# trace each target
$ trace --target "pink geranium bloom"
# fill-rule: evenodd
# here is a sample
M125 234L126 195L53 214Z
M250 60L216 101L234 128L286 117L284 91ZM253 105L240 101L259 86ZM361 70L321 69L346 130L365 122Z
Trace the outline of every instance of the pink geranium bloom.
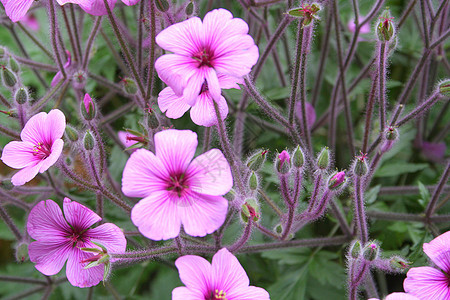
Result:
M104 4L104 0L57 0L58 4L63 5L67 3L69 3L78 4L86 13L97 16L107 15L107 10ZM113 10L117 0L108 0L108 3L111 10Z
M217 102L221 102L221 86L219 80L219 74L235 77L235 83L250 72L251 68L256 62L259 56L258 49L252 37L248 35L248 26L242 19L234 18L230 12L224 9L216 9L206 14L202 22L198 17L192 17L187 20L168 27L156 36L156 42L161 48L174 53L163 55L156 60L155 67L159 76L173 91L178 97L182 96L185 104L192 106L197 102L203 86L206 81L211 98Z
M23 23L27 26L34 31L38 31L40 28L40 24L37 19L33 13L28 13L30 14L26 14L25 17L20 21Z
M420 299L412 295L405 293L397 292L399 293L392 293L387 296L383 299L386 300L420 300ZM367 300L379 300L376 298L371 298Z
M39 173L43 173L58 160L62 152L64 141L61 139L65 131L66 123L64 114L59 109L54 109L48 113L42 112L35 115L27 122L21 133L21 137L22 141L13 141L9 143L4 147L1 159L5 164L13 168L22 170L16 173L11 179L12 183L16 186L22 185L31 180Z
M126 239L121 229L114 224L106 223L94 228L89 228L102 219L98 215L86 207L76 202L72 202L69 198L65 198L63 205L65 219L58 204L51 200L41 201L32 209L28 217L27 228L29 235L36 240L29 245L29 252L30 260L35 263L36 269L48 276L57 274L67 261L66 271L67 279L73 286L82 287L88 287L96 285L103 279L104 267L101 265L90 268L84 269L87 263L82 261L92 258L93 254L82 251L80 248L100 248L92 242L101 243L109 252L122 253L126 250Z
M21 20L26 14L31 6L34 2L34 0L0 0L0 1L4 6L7 15L11 20L12 22L16 22Z
M168 87L159 93L158 104L162 112L165 112L167 117L175 119L180 118L187 110L191 109L190 114L192 121L198 125L210 127L217 124L217 119L213 101L217 102L222 120L225 119L228 114L228 107L225 98L221 95L219 101L213 99L206 82L202 86L200 93L198 95L194 105L188 105L183 96L177 96L174 92L172 88ZM236 82L236 78L219 74L218 79L222 88L234 88L239 89L240 87Z
M423 246L423 250L435 265L437 268L429 266L412 268L408 271L407 276L404 282L404 288L406 292L415 296L421 299L446 300L450 299L450 278L448 274L450 274L450 230L432 240L430 243L425 243Z
M56 75L54 77L51 83L51 87L53 87L57 85L63 78L61 71L58 71ZM64 66L64 69L67 70L71 65L71 53L68 51L66 51L67 55L67 61Z
M221 196L225 194L232 188L233 181L229 165L219 149L213 149L193 159L197 146L197 134L189 130L178 130L170 129L154 134L155 154L145 149L137 149L128 160L124 169L122 181L122 190L128 197L145 197L132 208L131 219L143 235L154 240L166 240L178 236L182 225L186 233L193 236L204 236L215 231L223 224L228 208L228 201Z
M257 287L249 286L249 279L245 271L235 256L229 252L225 247L214 255L211 264L202 257L190 255L180 257L176 260L175 264L179 272L181 280L187 287L177 287L172 292L172 300L205 300L216 299L239 300L261 300L270 299L269 294L264 289Z

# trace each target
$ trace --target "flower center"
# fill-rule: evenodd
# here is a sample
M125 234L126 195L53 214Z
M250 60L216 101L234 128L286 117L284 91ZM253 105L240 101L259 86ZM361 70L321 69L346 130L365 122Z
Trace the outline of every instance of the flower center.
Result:
M66 237L69 241L73 243L73 247L75 247L77 246L79 242L85 242L85 239L83 235L84 232L79 233L74 231L70 235L66 236Z
M36 144L33 148L33 154L34 156L38 156L40 159L44 159L51 155L51 146L47 144L42 144L44 143L39 142L37 146Z
M219 291L217 288L215 291L210 293L211 294L204 299L207 300L219 300L217 299L223 300L227 300L226 296L226 292L225 292L222 290Z
M176 175L170 176L169 186L168 186L167 190L175 193L179 196L177 197L181 197L182 193L188 188L187 182L184 174L180 174L182 175Z
M213 59L213 53L208 49L205 48L198 52L199 53L194 54L193 59L197 60L200 64L199 63L198 68L205 66L212 67L211 63Z

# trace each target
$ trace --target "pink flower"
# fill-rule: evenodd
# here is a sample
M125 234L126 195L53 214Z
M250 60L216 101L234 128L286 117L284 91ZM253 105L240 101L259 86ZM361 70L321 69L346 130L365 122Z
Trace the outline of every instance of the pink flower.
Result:
M415 296L421 299L446 300L450 299L450 279L448 275L450 272L450 230L432 240L430 243L425 243L423 246L423 250L431 260L437 267L437 268L427 266L412 268L408 271L407 276L404 282L404 288L406 292Z
M422 151L423 155L431 161L434 162L440 162L444 160L446 149L446 145L444 142L436 143L423 141L422 144Z
M92 242L97 242L106 248L108 252L123 253L126 247L126 239L121 229L114 224L106 223L94 228L89 228L101 219L98 215L86 207L76 202L72 202L69 198L65 198L63 205L65 219L58 204L51 200L41 201L32 209L28 218L27 229L30 236L36 240L29 245L29 252L30 260L35 263L36 269L48 276L57 274L67 261L66 271L67 279L73 286L86 287L97 285L103 278L104 269L101 265L84 270L86 264L81 262L92 257L92 253L84 252L78 248L100 248Z
M21 20L26 14L29 9L34 2L34 0L0 0L0 1L4 6L7 15L11 20L12 22L16 22Z
M191 300L216 299L239 300L261 300L270 299L269 294L264 289L257 287L249 286L249 279L246 273L235 256L230 253L225 247L214 255L211 264L202 257L190 255L180 257L176 260L175 264L179 272L181 280L187 287L177 287L172 292L172 300Z
M362 34L366 34L371 32L371 28L370 27L369 22L367 22L361 27L359 33ZM350 19L348 23L347 22L347 27L349 30L350 31L354 33L356 28L356 27L354 19ZM359 20L361 21L366 17L360 17Z
M64 115L59 109L54 109L48 113L42 112L35 115L27 122L21 133L21 137L22 141L13 141L9 143L4 147L1 159L5 164L13 168L22 170L16 173L11 179L13 185L17 186L22 185L31 180L39 173L43 173L58 160L62 152L64 141L61 139L64 133L66 124Z
M314 124L316 120L316 113L314 107L308 102L306 102L305 105L306 109L307 125L308 128L311 128ZM300 121L301 123L302 121L302 117L301 102L296 102L296 114Z
M57 85L63 78L61 71L58 71L56 75L54 77L51 83L51 87L53 87ZM67 61L64 66L64 69L67 70L71 65L71 53L68 51L66 51L67 55Z
M130 6L134 5L141 1L142 0L122 0L122 1L125 5Z
M210 95L215 102L221 103L221 84L219 80L219 74L230 76L234 78L234 83L238 82L242 77L250 72L251 68L256 62L259 56L258 49L253 40L248 34L248 26L242 19L234 18L230 12L224 9L216 9L206 14L202 22L199 18L195 17L168 27L157 35L156 42L161 48L174 53L164 55L158 58L155 64L159 77L173 90L174 94L183 99L180 106L194 106L198 100L206 81Z
M103 0L57 0L58 4L63 5L67 3L69 3L78 4L86 13L97 16L107 15L107 11ZM113 10L117 0L108 0L108 3L111 10Z
M178 130L170 129L154 134L155 154L145 149L137 149L128 160L124 169L122 181L122 190L128 197L145 197L132 208L131 216L132 220L142 234L153 240L169 239L178 236L182 224L186 233L193 236L204 236L215 231L223 224L228 208L228 202L222 196L232 188L233 181L229 165L220 150L213 149L193 159L197 146L197 134L189 130Z
M169 86L159 93L158 104L162 112L165 112L167 117L175 119L180 118L185 112L191 108L190 114L192 121L198 125L209 127L217 124L217 119L213 101L215 101L219 108L222 120L225 119L228 113L228 107L225 98L221 96L219 101L213 99L206 82L204 82L195 102L192 106L186 103L183 96L177 96ZM236 78L219 74L218 77L220 86L224 88L234 88L239 89L240 87L236 83Z
M387 296L383 299L386 300L418 300L420 299L412 295L405 293L398 292L396 293L392 293ZM379 300L376 298L371 298L368 300Z
M32 30L34 31L38 31L40 28L40 24L37 19L33 13L28 13L30 14L26 14L24 18L20 21L23 23L27 26Z

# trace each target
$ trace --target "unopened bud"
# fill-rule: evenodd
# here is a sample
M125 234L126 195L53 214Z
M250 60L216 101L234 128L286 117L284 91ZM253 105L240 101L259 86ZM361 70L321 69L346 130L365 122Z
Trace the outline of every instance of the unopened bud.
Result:
M74 142L78 141L79 137L79 135L75 128L74 129L71 125L66 125L65 134L65 135L70 141Z
M125 92L131 95L135 95L137 93L138 89L136 82L136 81L130 78L123 78L121 81L124 88Z
M257 171L261 168L264 163L266 159L266 155L268 152L268 150L258 150L248 158L246 165L250 168L249 169L253 171Z
M276 161L275 163L276 169L279 173L283 174L287 174L289 171L291 167L290 157L289 153L285 150L283 150L278 156Z
M15 101L19 104L21 105L26 103L28 100L28 90L23 87L22 87L18 89L15 94Z
M304 18L303 19L303 26L308 26L314 19L318 19L317 12L321 9L320 5L316 3L311 3L313 4L303 4L300 8L292 9L288 11L288 14L294 17Z
M247 223L249 219L253 220L255 222L259 220L260 216L260 212L258 204L256 200L252 198L248 199L247 198L245 202L242 206L241 211L241 216L244 222Z
M450 97L450 79L446 79L440 83L439 86L439 92L442 96L446 97Z
M186 7L185 10L185 12L187 16L191 16L193 14L194 10L194 5L193 1L190 1Z
M407 269L409 266L410 262L401 257L395 256L389 259L389 263L392 269L399 271L403 271Z
M379 251L379 246L377 242L373 241L369 242L364 246L363 252L363 256L365 260L370 261L374 261L377 257L378 259Z
M380 150L383 154L384 153L390 150L393 146L397 140L399 135L397 129L392 126L388 126L385 130L384 135L384 140L381 146L380 145Z
M93 119L95 119L94 118L96 114L96 108L94 102L89 94L86 93L83 100L81 104L81 112L85 120L89 121Z
M72 83L74 88L77 89L82 89L84 88L86 84L87 78L85 71L81 70L80 70L76 72L75 72L72 77L73 78Z
M155 2L156 6L159 11L164 12L168 11L170 7L168 1L166 0L155 0Z
M89 151L93 150L94 146L95 146L95 142L93 137L90 131L88 130L85 134L83 142L84 144L84 148Z
M276 234L281 235L283 232L283 228L282 223L281 225L280 223L276 225L273 230Z
M353 258L355 259L359 258L360 254L361 254L362 248L360 241L356 240L350 245L349 251L349 255Z
M258 177L254 171L252 171L248 181L248 185L250 189L250 190L254 191L257 190L259 185L259 181Z
M345 171L339 171L341 172L336 172L329 178L328 183L328 188L331 190L338 190L342 188L346 183L347 179L345 173Z
M17 262L22 263L28 260L29 260L28 249L28 243L22 242L18 244L16 248L16 252L15 254Z
M304 155L302 149L299 147L301 146L297 146L294 151L292 155L292 161L293 165L297 168L301 168L303 166L304 162Z
M20 71L20 67L17 61L12 57L10 57L9 65L11 69L11 71L17 74Z
M148 123L148 127L152 129L156 129L158 128L160 123L159 122L158 118L155 112L153 111L149 111L147 123Z
M367 154L361 154L361 156L357 156L354 163L353 169L353 173L358 176L363 176L367 174L369 169L367 162Z
M317 161L317 165L319 169L324 170L328 168L330 159L329 155L329 151L328 147L324 147L318 156Z
M394 19L390 14L390 10L385 10L382 14L376 28L378 39L382 42L387 42L391 40L395 33L395 27L392 20Z
M10 88L14 87L16 85L17 81L16 76L12 73L10 69L3 65L1 66L0 66L2 78L3 78L4 85Z

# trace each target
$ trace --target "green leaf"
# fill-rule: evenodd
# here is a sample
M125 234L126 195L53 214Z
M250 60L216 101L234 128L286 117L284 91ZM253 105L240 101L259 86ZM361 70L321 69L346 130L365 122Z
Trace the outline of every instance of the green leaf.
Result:
M384 165L378 170L375 172L374 177L388 177L400 175L400 174L411 173L422 170L428 167L428 164L424 163L414 163L398 162L396 163L388 163Z
M281 277L277 281L277 282L268 288L268 291L271 296L271 299L283 300L300 299L305 299L306 287L308 271L308 265L304 265L303 267L293 272L287 272Z
M380 192L381 185L377 185L365 193L365 201L367 204L371 204L374 203L378 196L379 190Z

